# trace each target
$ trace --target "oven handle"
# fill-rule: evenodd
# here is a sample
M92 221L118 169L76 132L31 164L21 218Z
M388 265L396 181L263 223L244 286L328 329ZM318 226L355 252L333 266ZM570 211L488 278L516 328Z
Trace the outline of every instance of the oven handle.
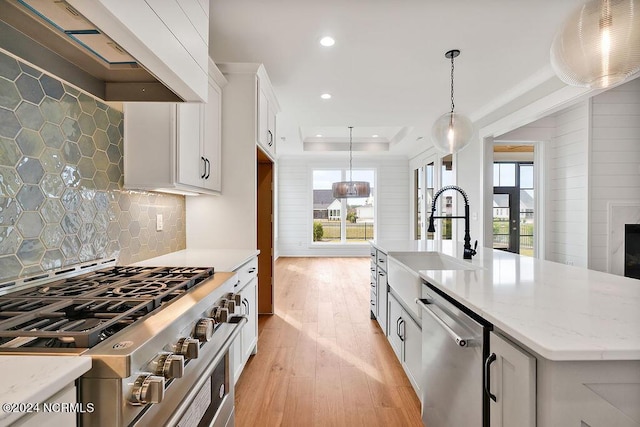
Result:
M233 342L239 335L244 325L248 320L246 316L234 316L234 318L240 318L231 334L227 337L220 349L211 362L205 374L201 376L173 413L166 423L166 425L177 425L188 408L192 404L193 400L212 373L215 368L225 355L231 346Z
M460 336L435 313L427 305L433 304L433 300L416 298L415 302L439 324L454 340L458 346L463 347L467 347L472 343L472 338L465 338Z

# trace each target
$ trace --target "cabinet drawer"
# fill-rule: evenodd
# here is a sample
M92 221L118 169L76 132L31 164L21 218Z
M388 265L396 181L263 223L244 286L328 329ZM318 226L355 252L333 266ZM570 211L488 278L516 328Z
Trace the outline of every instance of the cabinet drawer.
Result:
M238 273L238 283L236 287L235 291L238 291L248 284L253 278L257 276L258 264L257 258L252 258L251 260L244 264L239 268L235 271Z
M377 249L372 246L370 248L370 255L373 263L376 263L377 261Z
M377 264L379 268L381 268L386 271L387 269L387 255L381 251L377 251Z

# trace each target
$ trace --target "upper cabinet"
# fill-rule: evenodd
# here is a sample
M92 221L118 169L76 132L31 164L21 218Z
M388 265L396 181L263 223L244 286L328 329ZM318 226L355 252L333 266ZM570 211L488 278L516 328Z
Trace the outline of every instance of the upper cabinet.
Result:
M222 191L221 184L221 116L222 87L227 81L211 60L208 87L208 103L128 103L124 105L124 188L187 194L218 194Z
M225 137L235 141L241 140L251 140L253 145L251 149L255 152L255 143L274 161L276 160L276 117L280 110L271 82L263 64L253 63L219 63L218 66L229 82L228 89L225 93Z
M276 153L276 115L279 110L279 108L272 91L271 86L265 73L264 75L258 74L257 87L257 94L258 102L257 107L258 111L257 118L258 122L257 127L257 142L263 149L267 153L275 159Z
M203 102L207 100L208 88L208 28L209 2L200 0L67 0L67 2L125 50L184 101Z

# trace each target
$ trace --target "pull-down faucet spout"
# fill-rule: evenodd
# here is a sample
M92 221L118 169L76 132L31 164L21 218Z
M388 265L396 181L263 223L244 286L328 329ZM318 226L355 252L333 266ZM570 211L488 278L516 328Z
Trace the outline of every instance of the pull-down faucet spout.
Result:
M441 219L445 218L456 219L465 219L464 249L463 254L463 259L472 259L472 256L476 254L477 244L477 239L474 247L472 250L470 243L470 231L469 208L468 197L465 191L460 187L453 185L445 186L436 192L432 202L431 213L429 220L428 232L435 232L434 219ZM441 194L448 190L454 190L460 193L464 199L465 209L465 216L435 216L436 206L436 201Z

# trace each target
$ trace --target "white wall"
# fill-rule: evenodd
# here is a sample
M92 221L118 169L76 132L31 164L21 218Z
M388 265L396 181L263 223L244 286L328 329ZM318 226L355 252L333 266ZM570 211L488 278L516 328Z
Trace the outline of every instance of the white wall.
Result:
M312 194L311 189L312 169L317 168L329 168L344 164L344 160L335 156L327 157L315 156L311 158L307 156L280 157L278 167L278 190L279 194L278 221L278 252L280 256L369 256L369 245L312 245ZM409 163L406 158L386 157L359 158L354 159L354 167L376 169L375 198L376 212L376 239L410 239L409 224L411 216L410 201Z
M588 267L588 193L589 109L590 101L586 100L579 103L556 114L556 132L546 152L545 164L547 196L545 200L546 208L546 259L577 266Z
M640 78L632 81L594 97L592 103L592 159L590 169L591 203L589 268L607 272L607 224L608 202L633 202L640 203Z

